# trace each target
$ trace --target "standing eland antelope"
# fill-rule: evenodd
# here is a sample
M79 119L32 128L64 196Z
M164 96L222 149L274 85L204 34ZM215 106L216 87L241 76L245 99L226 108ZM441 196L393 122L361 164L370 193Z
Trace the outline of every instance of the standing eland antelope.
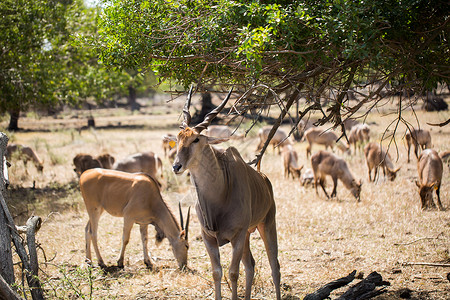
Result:
M258 229L261 237L264 242L272 272L272 276L277 299L281 299L280 286L280 266L278 260L278 251L276 222L275 218L276 210L273 194L272 186L268 178L245 163L238 151L233 146L223 150L216 149L212 145L228 140L223 138L208 137L201 134L224 107L230 97L232 90L218 107L206 115L204 121L194 127L188 127L191 119L189 109L192 92L192 87L183 110L184 118L180 131L177 136L177 153L173 166L174 174L181 174L188 169L191 176L191 181L196 188L198 199L196 206L196 211L201 227L201 234L211 261L212 271L215 287L215 299L221 299L221 286L222 270L219 247L230 242L232 247L232 257L229 269L233 300L238 299L237 287L240 260L244 263L246 278L245 299L250 299L255 263L250 248L250 234Z
M187 219L185 229L182 229L160 194L160 186L157 180L147 174L141 173L129 173L115 170L95 168L87 170L80 175L80 188L89 217L85 230L86 244L86 261L91 263L91 241L94 247L99 266L105 268L106 266L100 254L97 241L98 222L104 210L115 217L123 217L124 221L122 245L117 267L123 267L125 249L129 241L131 229L135 223L140 225L141 240L143 245L144 261L147 266L152 269L153 265L148 252L148 224L154 225L157 232L156 241L161 242L163 238L167 237L172 247L173 254L177 260L180 269L184 269L187 264L189 212ZM180 207L180 222L183 222Z
M407 146L407 158L408 164L410 161L410 151L412 144L414 147L414 153L417 159L419 158L419 149L423 149L422 150L431 148L431 136L429 131L424 129L416 129L412 128L405 134L405 138Z

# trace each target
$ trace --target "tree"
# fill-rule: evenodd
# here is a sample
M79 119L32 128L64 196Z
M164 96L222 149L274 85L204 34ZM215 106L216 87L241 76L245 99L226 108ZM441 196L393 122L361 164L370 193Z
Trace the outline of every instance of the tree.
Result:
M137 80L122 70L115 71L106 69L98 62L97 55L89 48L78 41L86 36L94 39L97 33L96 17L98 12L98 8L86 8L82 0L56 0L48 1L38 0L20 1L5 0L0 3L0 26L2 34L0 38L1 51L0 56L0 112L9 112L10 116L9 130L17 130L20 112L32 109L56 108L64 104L77 105L92 96L98 101L108 100L111 95L127 91L128 85Z
M339 126L343 119L353 116L364 104L373 102L373 108L379 100L381 92L389 86L391 93L404 89L410 89L418 92L436 87L440 83L449 83L450 68L448 0L429 0L319 1L315 0L289 1L243 1L221 0L137 1L111 0L105 2L99 25L99 37L96 48L103 62L109 66L139 69L152 69L163 79L174 79L186 87L195 82L200 88L212 84L224 88L232 84L241 96L236 108L243 114L248 108L267 105L279 105L282 111L279 119L283 118L291 106L303 96L308 100L302 113L312 110L319 110L323 113L322 123L330 121ZM352 106L347 100L347 91L366 86L375 86L369 94L362 94L362 100ZM325 105L320 100L325 94L332 95ZM399 110L406 104L400 101Z

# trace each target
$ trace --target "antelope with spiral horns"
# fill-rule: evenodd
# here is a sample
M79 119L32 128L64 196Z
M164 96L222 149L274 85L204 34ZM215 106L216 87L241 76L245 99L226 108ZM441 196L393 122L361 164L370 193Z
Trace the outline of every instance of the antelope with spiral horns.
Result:
M189 109L192 93L192 87L183 110L184 119L177 137L177 153L173 166L174 174L180 174L189 169L192 182L196 188L198 199L196 206L196 211L201 227L202 237L211 261L215 290L215 299L221 299L221 287L222 271L219 247L231 242L232 254L229 270L233 300L238 299L237 286L240 261L244 263L246 280L245 293L245 299L250 299L255 263L250 248L250 234L258 229L265 246L272 272L272 276L277 299L281 299L280 288L280 266L278 260L278 251L276 222L275 218L276 212L272 186L268 178L248 165L234 147L223 150L216 149L212 145L228 140L223 138L208 137L201 134L224 107L231 95L232 89L218 107L206 115L204 121L193 127L188 127L191 119Z

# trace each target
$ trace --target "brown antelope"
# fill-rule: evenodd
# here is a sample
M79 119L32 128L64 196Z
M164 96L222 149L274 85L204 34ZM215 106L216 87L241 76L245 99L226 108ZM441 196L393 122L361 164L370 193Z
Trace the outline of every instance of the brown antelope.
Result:
M170 137L174 139L175 139L175 136L172 134L170 133L165 136L163 136L162 141L162 149L163 147L165 157L167 157L168 153L170 153L170 149L171 150L175 148L176 148L176 142L175 142L171 139L167 139L166 136Z
M306 130L312 127L314 127L314 123L315 121L309 119L305 120L304 119L300 120L297 126L298 131L300 138L303 138L304 134Z
M342 181L345 187L350 190L353 196L360 202L360 198L361 186L362 184L360 180L357 182L349 169L347 164L344 160L333 154L326 151L321 150L313 155L312 154L311 161L312 167L314 174L314 182L317 195L318 193L317 187L319 183L328 199L330 198L325 189L325 178L327 175L331 176L334 184L331 196L332 197L336 196L337 186L338 179Z
M112 169L112 167L115 161L115 158L109 154L108 153L104 153L96 157L96 158L100 163L102 167L103 168L108 169Z
M244 136L239 134L236 134L236 131L233 135L233 131L229 126L225 125L210 125L205 132L205 135L210 137L225 138L236 139L240 139L244 138Z
M437 203L439 210L444 210L440 198L440 187L442 179L443 169L443 164L441 159L436 151L432 149L425 149L420 155L418 159L417 168L418 169L419 181L416 181L416 184L419 188L419 194L421 199L421 203L422 209L429 207L435 207L432 194L433 190L436 190L437 199Z
M307 157L309 157L311 153L313 143L314 144L321 144L325 146L325 149L328 149L328 147L333 148L336 146L343 152L345 153L349 151L349 146L345 142L341 141L337 141L338 139L337 135L333 132L328 130L324 130L320 128L313 127L306 130L305 135L305 139L307 140L308 144L306 151Z
M187 218L185 231L183 230L161 196L158 181L149 175L141 173L129 173L113 170L96 168L85 171L80 178L80 187L89 218L85 229L86 247L86 260L91 264L91 241L94 247L99 266L106 267L99 251L97 239L98 223L104 210L115 217L123 217L124 221L122 245L120 255L117 263L119 268L123 267L125 249L129 241L131 229L135 223L139 223L145 263L151 269L153 264L148 253L148 224L154 225L157 232L157 243L167 236L172 248L173 253L181 270L187 266L189 213ZM183 223L180 208L180 221Z
M78 177L80 177L82 173L89 169L98 168L102 168L102 165L98 159L89 154L79 153L73 159L73 163L75 167L74 170L76 173Z
M446 163L450 171L450 150L445 150L447 151L443 151L439 154L444 164L445 163Z
M152 152L146 152L144 153L138 153L128 156L121 160L115 162L112 169L125 172L134 173L141 172L146 173L155 178L159 169L162 178L163 176L162 162L159 156Z
M393 166L392 160L389 154L376 143L368 143L364 149L364 153L368 169L369 181L372 181L371 176L371 172L374 168L374 176L373 181L375 181L378 172L378 168L381 167L383 171L385 177L387 173L387 176L390 181L394 181L396 177L397 172L399 171L401 167L395 169L394 164Z
M298 178L300 178L303 165L299 166L299 161L297 152L295 150L291 144L287 144L282 147L282 160L283 164L284 174L286 178L289 178L289 175L291 175L293 179Z
M221 286L222 270L219 247L230 242L232 249L232 257L229 270L233 300L238 299L237 288L240 260L244 263L246 278L245 299L250 299L255 263L250 248L250 234L257 229L265 245L271 268L277 299L281 299L280 284L280 268L278 260L278 252L276 222L275 218L276 212L272 186L268 178L245 163L238 151L233 147L223 150L216 149L212 145L228 140L222 138L208 137L201 134L224 107L231 95L231 91L220 105L206 116L204 121L194 127L189 127L191 117L189 111L190 101L192 94L192 87L183 110L184 118L180 131L177 136L177 153L173 167L174 174L182 174L186 169L190 171L191 181L196 188L198 199L196 206L197 215L201 226L202 237L211 261L212 271L215 287L215 299L221 299Z
M431 136L429 131L424 129L416 129L412 128L414 129L408 129L410 130L406 133L405 138L407 145L407 155L408 159L407 160L409 164L410 160L410 150L412 145L414 145L414 152L417 159L418 157L418 151L420 147L423 151L423 149L427 149L431 148Z
M358 147L359 150L361 146L362 147L363 143L368 142L370 139L370 129L368 125L366 124L356 124L356 125L352 127L350 131L348 136L349 144L353 144L354 146L354 152L356 153Z
M273 146L273 150L275 151L275 147L278 147L278 154L281 154L281 147L287 144L292 144L292 142L288 137L288 135L281 129L279 127L272 138L269 143ZM262 149L267 139L272 127L268 126L261 128L258 132L259 142L256 151L258 151Z
M36 168L39 172L43 172L43 162L38 156L34 150L31 147L19 144L13 144L8 144L6 150L6 156L8 160L11 160L12 156L14 156L13 153L17 153L19 159L23 161L27 173L28 175L27 164L30 161L32 161Z

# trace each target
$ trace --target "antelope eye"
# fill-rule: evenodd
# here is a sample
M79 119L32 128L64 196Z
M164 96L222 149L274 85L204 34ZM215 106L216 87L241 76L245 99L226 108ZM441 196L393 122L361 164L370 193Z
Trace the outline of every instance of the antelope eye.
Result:
M197 138L192 142L195 143L199 142L199 138Z

